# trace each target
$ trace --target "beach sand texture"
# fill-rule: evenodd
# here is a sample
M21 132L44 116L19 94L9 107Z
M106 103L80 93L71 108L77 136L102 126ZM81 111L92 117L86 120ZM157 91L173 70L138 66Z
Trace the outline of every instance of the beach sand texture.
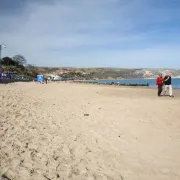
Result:
M12 180L101 180L180 180L180 95L179 90L175 91L176 98L164 97L158 98L154 89L107 86L64 83L34 84L36 83L15 83L6 85L0 84L0 179L8 178Z

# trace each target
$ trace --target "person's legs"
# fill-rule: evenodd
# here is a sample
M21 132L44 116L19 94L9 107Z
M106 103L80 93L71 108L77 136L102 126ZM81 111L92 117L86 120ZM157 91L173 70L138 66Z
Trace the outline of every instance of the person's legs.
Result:
M164 93L162 94L166 95L167 91L167 85L165 85L164 88Z
M162 92L162 85L158 85L158 96L160 96Z
M163 90L163 86L161 84L160 89L160 96Z
M168 96L170 96L170 85L167 85L167 88Z
M169 85L169 95L172 96L173 96L172 87L172 85Z

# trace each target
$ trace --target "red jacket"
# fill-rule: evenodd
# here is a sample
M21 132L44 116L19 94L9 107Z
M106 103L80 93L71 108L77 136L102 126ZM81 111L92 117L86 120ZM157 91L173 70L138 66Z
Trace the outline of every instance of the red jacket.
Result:
M156 81L156 85L163 85L163 78L162 77L158 77Z

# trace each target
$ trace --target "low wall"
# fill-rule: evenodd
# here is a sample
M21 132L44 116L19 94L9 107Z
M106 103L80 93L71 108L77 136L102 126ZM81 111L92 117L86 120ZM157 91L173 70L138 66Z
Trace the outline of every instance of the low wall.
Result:
M10 79L0 79L0 84L5 84L19 82L31 82L31 80L24 80Z
M149 83L145 83L141 84L135 83L133 84L131 83L127 84L129 83L125 84L115 83L114 82L110 83L103 83L95 82L81 81L73 81L76 83L92 84L106 85L110 85L125 86L149 86Z

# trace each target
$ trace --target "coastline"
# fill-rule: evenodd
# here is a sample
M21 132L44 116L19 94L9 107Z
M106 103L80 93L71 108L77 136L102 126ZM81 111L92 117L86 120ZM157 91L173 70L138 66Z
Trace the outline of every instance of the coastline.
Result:
M144 86L136 84L138 85L136 86L130 85L126 85L116 84L118 83L114 84L110 84L98 83L100 84L91 82L83 81L69 81L70 83L85 84L95 85L100 86L100 85L107 86L120 87L135 88L139 88L152 89L156 89L157 88L155 84L155 86ZM173 87L173 89L180 90L180 88Z
M98 83L98 81L102 81L101 80L73 80L75 81L67 80L69 81L65 81L71 83L84 84L101 85L109 86L126 87L141 88L156 89L156 85L150 86L152 85L146 85L149 83L137 83L123 84L117 83L117 82L112 84L108 83L102 83L104 82ZM22 82L33 82L30 80L20 80L8 79L4 79L2 80L1 78L0 83L1 84L8 84ZM123 80L127 81L130 80L137 80L135 79L120 79ZM176 88L178 87L173 87L173 89L180 90L180 87ZM63 81L55 81L56 83L61 82L65 82ZM116 81L114 80L108 80L109 81ZM102 80L103 81L107 81L107 80ZM49 83L52 83L50 80ZM179 79L178 77L177 79ZM147 78L146 79L147 81Z

